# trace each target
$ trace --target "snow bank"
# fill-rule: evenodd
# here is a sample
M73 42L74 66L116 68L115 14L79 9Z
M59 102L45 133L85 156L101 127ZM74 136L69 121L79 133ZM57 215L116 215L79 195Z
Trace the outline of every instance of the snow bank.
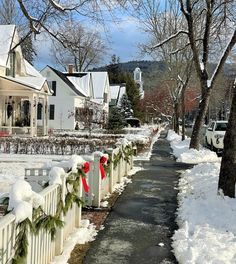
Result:
M182 175L179 184L179 195L178 222L180 229L176 231L173 237L173 246L175 255L180 264L212 263L236 263L236 205L235 200L227 197L223 197L217 194L217 187L220 167L220 163L202 163L187 171Z
M171 141L170 142L171 147L173 151L173 155L176 157L178 162L181 162L193 164L197 164L203 162L215 162L219 161L219 158L215 152L211 151L208 149L201 147L200 150L193 149L189 149L190 139L190 138L185 139L187 140L182 141L182 137L171 130L169 130L168 133L167 140Z

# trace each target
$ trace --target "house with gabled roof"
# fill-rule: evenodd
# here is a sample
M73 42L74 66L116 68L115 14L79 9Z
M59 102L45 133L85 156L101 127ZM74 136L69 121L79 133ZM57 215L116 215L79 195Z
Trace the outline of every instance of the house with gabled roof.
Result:
M92 91L91 85L91 81L88 81L89 77L84 75L79 75L75 77L57 70L50 66L46 66L40 73L47 79L49 86L53 92L52 96L49 99L49 127L52 129L66 129L70 130L75 129L76 124L75 111L76 108L83 108L87 97L87 99L92 95L88 94ZM88 87L82 89L82 84L86 83Z
M48 97L51 93L45 78L29 63L24 59L21 48L19 36L15 25L0 25L0 131L0 135L14 135L16 134L32 136L43 135L47 135L48 131Z
M66 129L71 130L84 127L84 115L91 114L91 122L95 125L100 126L105 123L108 117L109 104L108 100L109 82L108 75L103 73L81 72L74 72L71 70L67 72L62 72L51 67L52 66L47 66L41 71L42 75L46 77L50 87L54 91L53 95L49 99L49 126L53 129ZM83 111L87 109L89 111Z

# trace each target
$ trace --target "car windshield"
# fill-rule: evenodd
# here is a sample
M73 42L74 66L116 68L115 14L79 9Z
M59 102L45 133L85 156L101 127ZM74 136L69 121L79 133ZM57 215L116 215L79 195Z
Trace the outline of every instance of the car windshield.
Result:
M218 123L217 122L215 131L226 131L227 125L227 123Z

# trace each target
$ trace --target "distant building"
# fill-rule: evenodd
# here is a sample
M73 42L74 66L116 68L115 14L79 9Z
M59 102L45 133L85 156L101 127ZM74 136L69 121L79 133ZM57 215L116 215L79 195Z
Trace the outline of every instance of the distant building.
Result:
M110 86L110 104L109 104L112 108L112 106L116 106L116 107L120 106L121 99L122 97L126 92L126 84L113 84L111 85Z
M141 98L145 97L144 96L143 83L142 78L142 74L141 69L137 67L136 69L135 67L134 74L134 80L135 82L139 87Z

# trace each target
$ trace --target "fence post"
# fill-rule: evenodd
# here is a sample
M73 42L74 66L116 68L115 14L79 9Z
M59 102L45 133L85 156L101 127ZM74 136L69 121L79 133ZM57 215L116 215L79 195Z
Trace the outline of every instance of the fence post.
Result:
M114 178L113 180L114 166L113 162L114 156L114 152L112 148L108 148L110 149L107 149L108 154L109 154L111 159L110 163L110 167L109 180L109 192L111 193L113 192Z
M118 164L118 183L121 183L122 181L123 174L122 176L122 174L124 162L123 153L122 145L120 145L119 148L122 153L122 156Z
M79 206L75 205L75 227L78 228L80 227L81 219L81 215L82 205L80 204ZM80 178L80 181L78 193L79 198L82 199L82 181L81 179L82 175Z
M32 263L31 258L32 254L34 254L34 252L32 252L32 234L28 226L28 232L27 237L28 241L27 250L28 250L26 259L25 264L30 264Z
M59 255L61 254L63 250L64 232L64 228L60 228L58 229L57 230L55 240L55 255ZM61 177L62 181L61 192L61 196L63 203L65 203L66 187L66 176L64 175L62 176ZM62 211L60 218L60 220L64 221L64 216Z
M100 207L101 193L101 184L100 167L100 155L95 153L94 158L94 166L93 183L93 191L94 197L92 205L96 207Z

